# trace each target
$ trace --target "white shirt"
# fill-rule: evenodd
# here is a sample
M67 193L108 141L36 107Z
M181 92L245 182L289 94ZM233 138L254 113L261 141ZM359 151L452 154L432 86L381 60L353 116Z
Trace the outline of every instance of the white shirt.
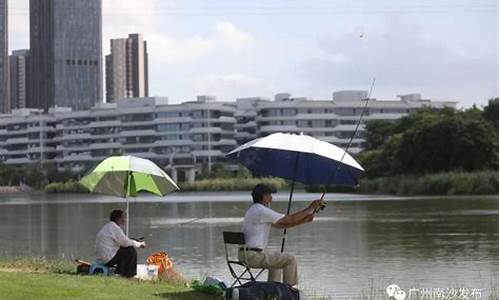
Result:
M99 260L100 259L107 263L115 256L120 247L127 247L132 246L138 248L142 245L142 243L128 238L124 233L120 227L116 223L111 221L103 226L101 230L97 233L96 240L96 249Z
M247 247L264 249L267 246L271 225L275 223L280 219L286 215L278 213L262 204L258 203L254 203L247 211L245 215L243 223L242 228L244 234Z

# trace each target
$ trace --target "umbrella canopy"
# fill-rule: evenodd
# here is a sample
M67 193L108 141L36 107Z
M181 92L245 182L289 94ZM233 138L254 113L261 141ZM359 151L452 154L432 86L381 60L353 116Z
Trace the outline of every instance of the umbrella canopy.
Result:
M80 180L80 183L92 192L113 195L121 197L132 196L136 196L137 192L149 192L162 197L168 193L179 189L175 182L160 168L156 164L149 160L132 156L113 156L104 160L92 170L92 172Z
M310 136L280 133L275 133L262 138L255 139L235 149L226 155L230 158L236 159L245 166L256 176L274 176L307 184L330 184L357 185L359 177L364 170L361 165L342 149L329 143L321 141Z
M128 236L129 222L129 196L135 197L138 192L148 192L162 197L168 193L179 189L175 182L160 168L156 164L149 160L132 156L113 156L104 160L98 165L90 173L79 181L84 186L91 192L112 195L127 199L127 213L126 232Z

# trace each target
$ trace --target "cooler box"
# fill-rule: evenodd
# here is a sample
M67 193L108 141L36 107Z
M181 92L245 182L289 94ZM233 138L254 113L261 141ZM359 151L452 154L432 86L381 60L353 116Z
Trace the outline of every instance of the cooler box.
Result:
M137 266L137 273L135 277L144 280L156 280L158 277L158 271L159 267L155 265L151 265L139 264Z

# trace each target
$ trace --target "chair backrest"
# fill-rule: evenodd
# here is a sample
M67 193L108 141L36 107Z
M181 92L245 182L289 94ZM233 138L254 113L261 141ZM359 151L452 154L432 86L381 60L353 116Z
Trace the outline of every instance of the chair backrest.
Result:
M237 281L240 285L244 282L241 280L250 281L255 281L256 279L253 275L249 267L245 263L238 260L237 258L233 259L230 258L229 249L227 248L231 248L234 256L234 251L246 244L245 239L243 232L223 232L224 247L225 249L226 261L231 274L235 279L235 280L231 286L234 286ZM238 267L240 271L242 267L244 271L239 274L237 273ZM246 276L244 275L249 274Z
M245 245L245 238L243 232L223 232L223 239L225 244L230 244Z

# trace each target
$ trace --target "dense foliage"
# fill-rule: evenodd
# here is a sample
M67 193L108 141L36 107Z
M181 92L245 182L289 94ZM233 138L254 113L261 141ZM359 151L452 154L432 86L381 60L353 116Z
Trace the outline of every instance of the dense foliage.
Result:
M366 170L366 177L371 178L382 176L391 176L401 174L423 174L456 171L465 171L494 170L498 169L498 98L489 100L488 105L481 110L475 107L465 110L458 110L447 108L440 110L426 109L394 121L377 120L367 122L366 127L366 150L357 156Z
M44 164L42 170L40 164L34 164L22 166L14 166L2 164L0 162L0 186L17 186L21 182L35 188L40 188L45 186L46 184L56 182L64 182L76 178L78 174L74 174L70 169L58 170L55 163L48 163Z

